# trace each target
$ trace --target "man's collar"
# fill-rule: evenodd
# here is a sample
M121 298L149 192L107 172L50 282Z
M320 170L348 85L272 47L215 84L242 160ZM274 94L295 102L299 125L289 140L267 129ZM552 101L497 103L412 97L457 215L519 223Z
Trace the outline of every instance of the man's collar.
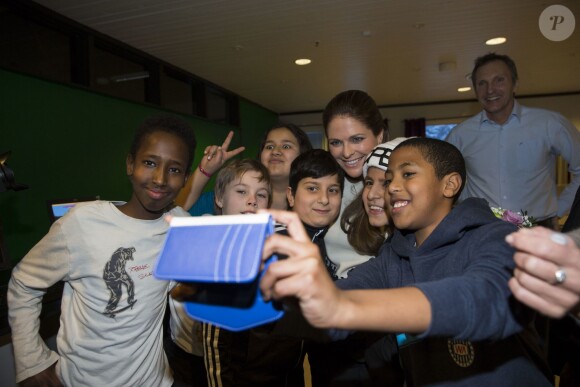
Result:
M521 118L521 104L520 106L516 99L514 99L514 105L512 111L509 116L508 119L504 124L507 124L510 120L513 115L519 122ZM486 122L491 124L500 125L494 121L489 118L488 118L487 114L485 110L482 110L480 114L480 127Z

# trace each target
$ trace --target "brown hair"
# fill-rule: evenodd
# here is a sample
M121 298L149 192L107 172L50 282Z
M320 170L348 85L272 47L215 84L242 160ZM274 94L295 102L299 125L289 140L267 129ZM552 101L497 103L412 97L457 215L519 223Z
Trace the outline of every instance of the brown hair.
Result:
M362 200L363 190L344 210L340 221L341 228L347 235L347 239L350 245L360 254L373 256L377 255L380 248L384 242L386 234L391 235L394 227L390 224L382 227L376 227L371 225Z
M312 149L312 145L308 136L300 127L294 124L280 122L275 125L267 129L264 134L261 141L257 158L260 159L261 154L264 149L269 133L277 129L287 129L294 136L298 143L299 149L299 154L301 154Z
M328 103L323 112L323 124L326 136L328 137L328 126L334 117L350 117L360 122L372 131L375 136L383 135L383 141L388 140L388 129L378 108L374 100L366 92L359 90L347 90L338 94Z
M227 185L234 181L234 180L241 179L246 172L251 171L255 171L261 174L259 182L265 181L268 187L269 196L268 203L268 208L271 204L272 198L271 194L272 190L269 172L265 166L260 161L253 159L234 159L223 167L219 172L217 176L214 188L215 198L222 198L225 193ZM221 209L214 203L214 209L216 214L221 214Z
M495 61L501 61L506 64L511 74L512 81L515 85L518 79L518 75L517 68L514 61L510 57L506 55L497 54L493 52L487 54L480 57L476 58L473 69L471 75L471 80L475 91L477 89L476 78L476 73L479 68L488 63Z

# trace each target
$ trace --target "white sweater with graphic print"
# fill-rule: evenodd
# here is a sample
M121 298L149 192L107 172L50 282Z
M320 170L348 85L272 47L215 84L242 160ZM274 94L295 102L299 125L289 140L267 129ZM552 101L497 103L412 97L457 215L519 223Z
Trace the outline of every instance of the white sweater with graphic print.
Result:
M14 269L9 284L8 297L9 315L16 366L16 381L19 382L44 370L58 360L56 372L66 386L171 386L173 379L163 349L162 324L170 283L153 278L153 268L169 227L163 217L156 220L140 220L126 216L112 203L103 200L77 206L53 225L48 233L22 260ZM48 287L62 280L64 284L61 307L60 326L57 337L58 354L49 350L38 333L42 297ZM174 216L189 216L184 210L178 207L169 212Z

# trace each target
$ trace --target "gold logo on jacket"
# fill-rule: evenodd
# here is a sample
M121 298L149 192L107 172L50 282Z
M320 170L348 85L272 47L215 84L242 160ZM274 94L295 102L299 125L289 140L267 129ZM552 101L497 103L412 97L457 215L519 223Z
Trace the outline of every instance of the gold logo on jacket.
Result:
M475 356L473 345L469 341L461 340L456 340L448 339L448 349L451 356L455 363L461 367L466 368L473 364Z

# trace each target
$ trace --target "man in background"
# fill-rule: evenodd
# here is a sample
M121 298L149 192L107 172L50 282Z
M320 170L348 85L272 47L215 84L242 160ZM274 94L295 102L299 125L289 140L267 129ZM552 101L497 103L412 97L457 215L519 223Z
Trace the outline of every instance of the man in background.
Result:
M465 158L467 170L467 182L461 198L478 197L486 199L491 206L518 211L523 210L538 220L539 224L551 228L556 228L558 218L567 214L580 184L580 133L568 120L558 113L542 109L531 108L520 105L514 98L518 85L518 78L516 66L512 59L505 55L490 53L476 59L474 68L471 75L475 93L484 110L461 123L451 131L446 140L457 147ZM556 183L556 159L559 154L569 163L571 181L558 198Z

